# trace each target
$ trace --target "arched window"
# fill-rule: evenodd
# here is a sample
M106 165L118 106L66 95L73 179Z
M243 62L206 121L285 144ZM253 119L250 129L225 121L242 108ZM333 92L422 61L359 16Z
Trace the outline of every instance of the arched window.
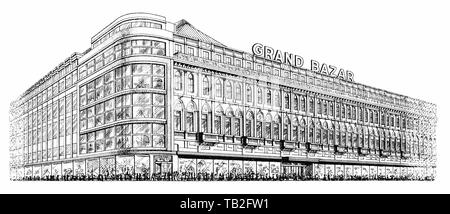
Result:
M245 135L248 136L253 136L253 130L252 132L253 126L254 116L252 112L250 111L248 111L246 117L245 131L246 131Z
M352 112L350 108L351 108L350 105L345 105L347 108L347 112L346 110L347 115L347 119L352 119ZM346 114L341 114L344 115Z
M216 97L222 97L223 92L223 88L222 81L218 79L216 80L216 84L215 88L216 86L216 92L215 90L216 94Z
M202 109L201 120L201 131L207 133L211 133L211 118L212 114L211 110L209 106L205 104Z
M236 83L236 100L241 100L242 98L242 87L240 83Z
M377 121L379 121L378 114L378 112L376 111L374 111L374 123L376 124L380 123Z
M380 133L379 129L375 129L377 130L373 130L373 132L375 139L374 145L374 149L379 150L380 148Z
M322 135L321 137L322 131L322 127L320 122L317 122L316 131L316 136L315 140L316 144L321 144L321 143Z
M265 118L265 138L270 139L272 138L272 116L268 113Z
M278 116L276 116L273 123L273 139L278 140L280 139L280 130L281 118Z
M353 143L352 145L353 140L352 142L353 138L353 128L351 126L347 126L347 140L346 144L347 142L346 146L348 147L352 147Z
M271 105L272 103L272 94L271 89L267 89L267 93L266 100L267 105Z
M256 120L256 137L260 138L264 137L262 135L263 117L263 116L261 112L259 113L258 114Z
M225 128L224 133L226 135L232 135L232 119L234 116L233 112L231 108L228 108L225 114L224 123L224 130Z
M194 132L195 127L194 127L196 119L194 118L198 117L198 111L196 106L194 102L190 102L187 106L185 116L186 117L185 119L186 131L190 132Z
M291 125L290 121L288 117L286 117L284 118L283 131L283 139L285 140L289 140L289 130Z
M237 136L241 136L241 130L242 124L241 126L243 119L243 115L241 111L239 110L237 110L235 115L234 122L234 135Z
M285 103L285 107L286 109L290 109L290 98L288 93L285 93L284 99Z
M341 132L340 125L338 124L336 124L335 129L335 133L336 137L335 141L335 145L341 145L342 140L341 139Z
M338 117L339 119L340 115L340 105L338 104L336 104L336 117Z
M245 101L249 102L252 102L252 90L251 86L247 86L246 90L246 94L247 100Z
M317 114L322 114L322 103L320 99L318 99L317 102Z
M209 96L210 94L210 85L209 78L205 76L203 79L203 95Z
M281 93L280 91L276 91L275 94L275 103L276 107L280 107L280 109L282 104L280 94Z
M215 110L214 121L214 133L218 134L222 134L222 118L224 115L223 109L220 105L218 106L217 106Z
M293 107L295 111L298 111L299 110L298 106L299 108L298 100L298 96L296 95L294 95Z
M178 101L174 107L174 129L177 131L181 131L182 129L182 115L183 105L181 101Z
M356 114L357 116L356 111L356 107L354 106L352 106L352 120L356 120Z
M365 113L365 122L368 122L368 111L366 108Z
M360 107L359 110L359 121L363 122L364 118L364 113L362 112L364 112L362 107Z
M310 98L309 105L309 109L310 113L314 113L314 99L312 98Z
M306 123L304 119L302 119L300 125L300 142L307 142L305 141L306 139Z
M182 90L182 75L180 71L179 70L175 70L174 76L175 90Z
M301 96L301 101L300 108L302 109L299 109L303 112L307 111L306 110L306 101L304 96Z
M335 128L333 127L335 127L333 123L331 123L328 131L328 137L329 135L328 139L329 145L335 145L334 130Z
M194 93L194 77L192 73L188 72L187 75L188 80L187 84L187 88L189 93Z
M311 143L313 143L314 133L314 128L315 130L314 123L315 122L311 121L310 120L309 127L308 142Z
M298 120L295 116L292 124L292 141L298 141L299 129L299 125Z
M358 146L358 134L357 130L353 125L352 129L353 133L352 134L352 146L353 148L357 148Z
M385 134L385 142L386 142L385 146L385 150L389 151L390 149L390 142L391 144L390 139L390 135L388 131L386 129Z
M259 87L258 86L257 93L257 100L258 104L262 104L262 89Z
M374 122L373 112L374 111L370 110L369 117L369 122L372 123Z
M330 101L330 108L329 112L330 110L330 115L332 116L336 115L334 114L335 108L334 110L334 105L333 101Z
M345 126L346 125L341 125L341 146L343 146L347 145L347 130Z
M230 81L226 81L225 86L225 93L226 99L232 99L232 83Z
M322 143L324 144L328 144L328 124L325 122L323 122L322 129ZM326 106L325 104L324 106Z

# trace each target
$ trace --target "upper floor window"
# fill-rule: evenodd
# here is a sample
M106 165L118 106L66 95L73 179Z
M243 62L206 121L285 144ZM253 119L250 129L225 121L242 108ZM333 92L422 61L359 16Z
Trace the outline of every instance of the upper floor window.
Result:
M275 94L275 104L276 106L281 108L282 103L281 101L281 97L280 93L281 93L280 91L276 91Z
M187 47L187 54L190 55L194 55L194 48L192 47Z
M298 107L298 96L296 95L294 95L294 99L293 103L294 107L294 110L298 111L299 110Z
M176 44L175 47L175 53L182 53L182 46L178 44Z
M225 86L225 97L228 99L232 99L232 85L230 81L226 81Z
M252 69L252 63L250 62L246 62L246 68L248 69Z
M320 99L318 99L317 104L317 114L322 114L322 103Z
M216 80L216 97L222 97L223 90L222 89L222 84L221 80L217 79L219 80Z
M247 86L246 93L247 98L247 102L252 102L252 90L251 86Z
M300 110L304 112L306 111L306 101L304 96L301 96Z
M208 59L210 59L210 53L207 51L203 51L203 58Z
M355 120L356 120L356 107L354 106L352 106L352 119Z
M174 78L175 90L182 90L182 75L180 71L179 70L175 70Z
M218 62L222 62L222 55L218 54L215 54L214 56L214 60Z
M231 57L225 57L225 62L226 64L230 64L231 65L232 64Z
M262 104L262 89L258 87L257 92L257 100L258 104Z
M242 87L240 83L236 83L236 100L241 100L242 98Z
M209 96L210 94L210 85L208 77L205 76L203 79L203 95L205 95Z
M310 98L309 105L310 113L314 113L314 99L312 98Z
M285 107L286 109L290 109L290 100L289 95L287 92L284 97L285 101Z
M193 74L189 72L187 76L187 88L189 93L194 93L194 78Z
M271 105L272 104L271 100L272 102L272 94L271 89L267 89L266 101L267 105Z
M236 64L234 65L241 67L242 67L242 60L238 59L237 58L235 62Z
M347 105L347 119L351 119L352 118L351 115L352 117L351 112L351 106L349 105Z

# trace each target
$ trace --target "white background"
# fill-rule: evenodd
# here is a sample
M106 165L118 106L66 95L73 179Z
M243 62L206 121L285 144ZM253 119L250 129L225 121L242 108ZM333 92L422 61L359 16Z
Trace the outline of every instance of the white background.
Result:
M449 150L445 132L449 130L449 92L448 74L450 39L450 6L448 1L380 1L367 2L357 1L257 1L231 0L213 1L183 1L153 0L137 1L132 0L112 1L26 1L17 0L0 2L0 56L1 67L0 142L0 192L5 193L450 193ZM119 16L131 12L149 12L165 16L172 23L184 18L202 31L228 46L250 52L252 43L259 42L277 49L301 55L306 59L314 59L351 70L355 73L356 82L421 99L437 104L439 121L437 132L438 156L438 176L435 182L223 182L29 182L9 182L9 159L8 155L9 133L9 103L74 52L82 52L89 48L91 37Z

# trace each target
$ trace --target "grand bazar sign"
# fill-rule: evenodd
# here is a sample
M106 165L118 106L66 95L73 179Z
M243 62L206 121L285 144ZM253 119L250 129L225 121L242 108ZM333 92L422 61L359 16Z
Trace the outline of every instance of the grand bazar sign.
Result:
M304 64L304 60L301 56L286 52L283 52L261 44L255 43L252 47L253 54L259 57L266 58L264 59L276 61L281 63L286 64L299 68L303 68ZM325 64L327 63L321 63L315 60L311 60L310 66L310 70L314 72L320 73L331 77L349 81L354 82L354 76L353 72L340 68L339 70L336 66L330 65Z

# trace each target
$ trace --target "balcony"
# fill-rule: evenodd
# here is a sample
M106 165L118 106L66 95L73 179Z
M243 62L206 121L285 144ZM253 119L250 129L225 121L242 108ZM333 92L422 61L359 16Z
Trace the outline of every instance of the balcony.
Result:
M338 145L335 145L335 149L334 147L335 153L340 154L342 154L346 152L346 148Z
M409 153L407 153L403 151L401 152L401 156L403 159L407 159L411 158L411 154Z
M306 145L308 152L310 152L314 153L320 150L320 148L321 150L320 145L308 142L307 141Z
M208 133L198 132L196 138L196 140L198 140L200 145L213 146L221 141L221 137L220 136L216 134ZM223 142L223 137L222 140Z
M259 146L263 145L264 141L263 139L259 138L244 136L241 137L241 142L243 146L243 147L250 148L255 148Z
M358 147L358 152L361 156L365 156L369 154L369 150L365 148L360 147L359 149Z
M381 150L380 155L382 157L386 157L390 156L390 152L389 151Z
M295 145L295 141L291 141L281 140L280 143L280 148L285 151L291 151L295 149L296 148Z
M177 139L197 139L197 137L198 133L196 132L192 132L176 130L175 132L174 130L174 137Z

